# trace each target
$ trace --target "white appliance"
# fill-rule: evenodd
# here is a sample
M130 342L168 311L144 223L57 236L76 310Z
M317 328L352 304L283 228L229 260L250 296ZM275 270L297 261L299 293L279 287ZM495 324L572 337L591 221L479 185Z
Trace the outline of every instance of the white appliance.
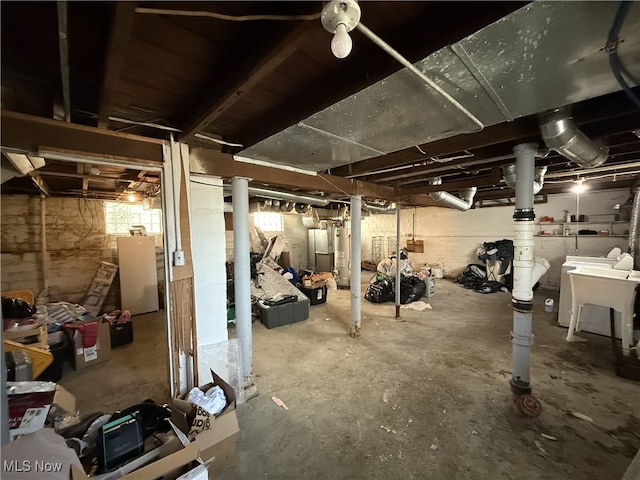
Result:
M130 311L132 315L140 314L159 310L157 270L155 247L155 238L148 236L131 236L129 237L117 237L118 248L121 301L122 309Z
M565 327L569 327L571 314L572 296L570 277L568 272L580 266L588 266L600 268L611 268L619 262L619 258L595 257L573 256L567 256L565 262L562 266L561 276L559 310L558 311L558 325ZM580 330L592 333L609 336L611 331L610 326L610 317L609 308L601 306L587 304L583 307L580 318L579 325ZM619 312L614 313L616 339L621 337L621 316Z

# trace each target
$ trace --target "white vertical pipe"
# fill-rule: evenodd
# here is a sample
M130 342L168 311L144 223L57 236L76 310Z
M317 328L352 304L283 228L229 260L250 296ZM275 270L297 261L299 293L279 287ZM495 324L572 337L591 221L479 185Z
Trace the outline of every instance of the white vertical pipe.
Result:
M351 207L351 240L350 244L351 270L350 288L351 300L351 336L359 336L361 325L361 219L362 199L361 195L353 195L350 197Z
M530 394L530 352L533 339L532 330L532 314L533 298L532 285L534 234L534 188L536 144L520 144L515 146L513 150L516 157L516 203L514 215L514 282L512 294L512 301L514 310L512 338L513 350L513 371L511 383L512 391L518 395Z
M43 289L42 298L39 302L46 303L44 300L48 300L49 291L48 272L48 268L46 256L47 256L46 222L46 207L45 209L46 196L41 193L41 207L40 211L41 219L41 267L43 279Z
M234 249L235 253L234 264L234 281L236 326L237 334L240 344L243 375L243 388L247 389L253 385L252 374L252 324L251 320L250 263L249 222L248 178L234 177L232 181L233 223Z
M395 288L395 318L400 318L400 289L401 283L400 262L401 258L400 247L401 218L401 209L400 204L397 204L396 213L396 265Z

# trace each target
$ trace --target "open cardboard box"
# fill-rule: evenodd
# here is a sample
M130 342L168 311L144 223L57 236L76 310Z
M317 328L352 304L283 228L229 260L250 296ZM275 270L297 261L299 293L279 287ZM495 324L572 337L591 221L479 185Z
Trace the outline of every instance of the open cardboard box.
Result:
M75 322L71 325L81 325L98 322L98 336L95 346L88 348L83 348L83 336L82 332L75 330L69 330L71 339L70 343L73 347L73 365L76 370L82 369L97 364L102 363L110 359L111 351L111 343L110 324L107 322L103 322L99 319L92 320Z
M219 415L215 417L209 429L196 434L195 441L199 445L201 459L205 462L213 457L216 457L209 469L210 475L215 476L221 473L234 464L236 457L235 452L239 426L236 414L236 394L234 388L211 370L213 382L200 387L203 392L216 385L220 386L225 394L227 401L227 405ZM183 399L173 399L172 412L172 421L184 434L188 435L196 410L195 405Z
M170 452L165 447L163 452L156 452L155 457L160 458L149 463L151 459L144 459L140 457L121 468L121 473L125 475L116 477L127 480L162 479L176 478L184 470L180 468L200 460L206 464L209 460L214 459L208 469L210 478L215 477L235 463L235 451L239 427L235 410L236 406L236 395L233 387L219 377L215 372L211 371L214 381L199 388L204 391L218 384L224 392L228 403L219 416L212 419L210 428L197 434L192 441L183 446L179 445ZM176 398L172 402L172 421L186 437L189 433L196 409L194 404L183 399ZM140 468L134 469L138 465L145 465Z
M321 273L315 273L310 276L303 277L302 282L304 287L309 289L313 289L321 287L326 285L327 281L334 278L332 273L328 272Z

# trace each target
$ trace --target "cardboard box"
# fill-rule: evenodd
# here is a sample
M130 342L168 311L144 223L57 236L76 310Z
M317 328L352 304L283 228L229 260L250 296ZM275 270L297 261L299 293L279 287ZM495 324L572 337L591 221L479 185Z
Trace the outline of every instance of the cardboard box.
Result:
M327 280L333 279L333 274L329 272L325 272L323 273L315 273L310 276L307 276L302 279L303 287L312 289L319 288L327 284Z
M77 370L85 368L93 365L102 363L110 359L111 351L111 347L110 326L108 322L101 322L98 320L90 320L82 322L73 322L72 325L83 325L95 322L99 322L99 331L97 341L95 347L87 348L83 348L83 337L82 332L72 329L67 330L71 335L70 343L73 349L72 355L74 367Z
M44 427L47 418L50 412L56 415L76 412L76 398L61 386L52 382L34 381L27 382L7 382L8 394L9 425L11 436L32 433Z
M214 457L215 461L209 466L209 474L214 477L224 471L235 463L236 457L236 445L239 427L235 410L236 406L236 393L232 386L218 376L215 372L211 371L214 381L199 388L204 391L218 384L222 389L227 399L227 405L219 415L214 418L209 429L204 430L196 435L194 442L198 447L200 458L205 462ZM187 436L197 409L195 405L183 399L174 399L172 403L172 422Z
M407 252L422 253L424 253L424 241L422 240L416 240L408 239L407 241L406 248Z

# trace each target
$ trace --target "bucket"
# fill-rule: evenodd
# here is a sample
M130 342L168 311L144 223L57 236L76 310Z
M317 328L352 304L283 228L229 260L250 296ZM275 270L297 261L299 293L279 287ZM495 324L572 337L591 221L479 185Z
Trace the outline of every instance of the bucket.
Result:
M545 312L553 312L554 306L554 299L552 298L547 298L545 301Z

